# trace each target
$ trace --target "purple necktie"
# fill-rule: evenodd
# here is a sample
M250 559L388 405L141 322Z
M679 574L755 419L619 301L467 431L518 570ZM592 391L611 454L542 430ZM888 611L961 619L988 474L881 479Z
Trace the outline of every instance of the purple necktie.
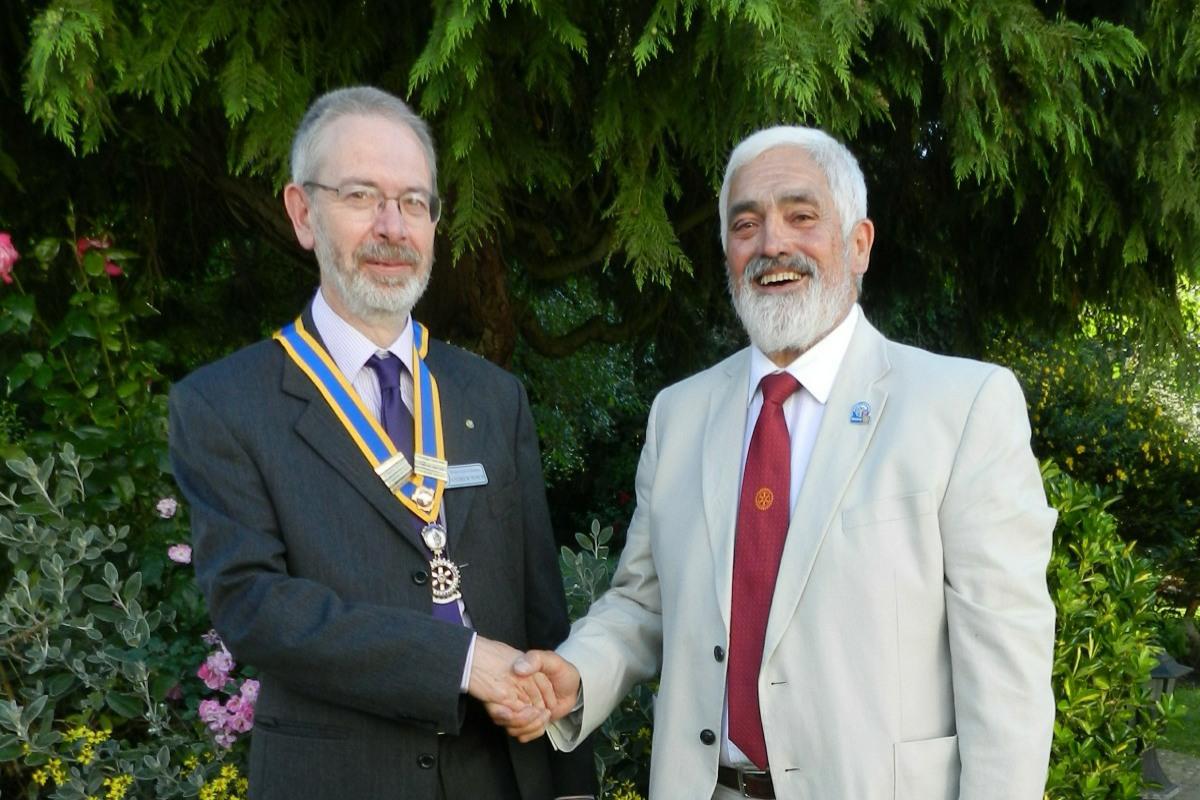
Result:
M414 424L412 416L402 399L400 387L401 370L405 369L400 359L390 355L383 357L372 355L366 364L374 370L378 378L381 392L380 419L382 426L397 449L412 463L413 457L413 436ZM445 603L432 603L432 615L441 620L459 625L463 624L457 602ZM414 514L412 518L420 530L425 525ZM448 553L444 551L443 555L448 558Z

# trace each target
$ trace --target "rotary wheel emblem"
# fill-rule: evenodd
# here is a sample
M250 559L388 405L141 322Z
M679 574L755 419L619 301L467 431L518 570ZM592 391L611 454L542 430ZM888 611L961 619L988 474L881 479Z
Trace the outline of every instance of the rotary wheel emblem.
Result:
M760 511L766 511L772 507L774 498L773 493L768 487L762 487L755 493L754 501L756 508Z
M445 558L438 557L431 560L430 564L431 580L431 588L434 602L441 603L447 603L455 601L461 598L460 583L460 572L458 566Z

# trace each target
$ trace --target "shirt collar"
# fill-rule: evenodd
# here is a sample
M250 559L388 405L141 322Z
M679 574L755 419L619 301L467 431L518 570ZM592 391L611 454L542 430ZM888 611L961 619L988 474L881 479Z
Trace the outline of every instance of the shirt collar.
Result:
M828 400L834 382L861 314L859 304L854 304L845 318L826 335L782 370L776 365L757 346L752 346L747 403L752 402L763 377L773 372L786 371L794 376L805 389L822 405Z
M323 296L323 291L319 288L312 302L312 313L314 324L330 355L345 377L351 382L372 356L382 352L380 348L331 308ZM410 313L400 336L385 350L400 359L411 375L413 337L412 318Z

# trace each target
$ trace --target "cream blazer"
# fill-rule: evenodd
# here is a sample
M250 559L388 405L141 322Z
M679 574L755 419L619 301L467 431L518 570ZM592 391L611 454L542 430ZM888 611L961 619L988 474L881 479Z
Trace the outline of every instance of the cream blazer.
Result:
M1041 800L1046 775L1054 709L1050 684L1055 613L1044 580L1056 514L1046 503L1021 390L1011 372L993 365L932 354L888 341L861 319L833 387L792 519L768 623L759 689L771 770L779 800ZM551 740L566 750L601 724L634 684L662 675L655 706L650 791L651 800L710 798L715 786L725 691L735 525L750 357L747 349L662 392L653 403L636 480L636 507L611 590L596 602L558 651L582 671L583 711L551 727ZM870 404L869 421L852 423L850 410L860 400Z

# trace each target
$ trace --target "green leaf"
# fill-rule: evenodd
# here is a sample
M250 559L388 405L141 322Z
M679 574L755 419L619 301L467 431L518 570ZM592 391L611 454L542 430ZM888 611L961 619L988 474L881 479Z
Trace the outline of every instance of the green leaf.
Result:
M142 712L142 705L139 699L133 695L115 692L110 692L105 695L106 705L114 712L124 718L131 719L139 717Z

